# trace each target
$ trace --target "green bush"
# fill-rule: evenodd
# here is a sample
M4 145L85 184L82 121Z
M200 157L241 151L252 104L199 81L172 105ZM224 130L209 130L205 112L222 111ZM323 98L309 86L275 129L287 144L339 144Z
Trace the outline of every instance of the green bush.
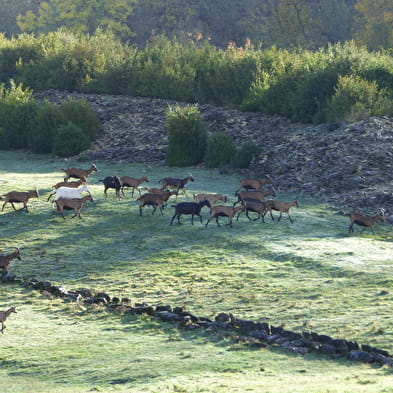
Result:
M70 98L67 100L62 102L60 108L64 124L71 122L76 125L84 131L88 136L90 140L94 139L100 127L99 123L95 114L89 106L86 100L81 100Z
M335 91L335 92L328 104L327 109L327 121L355 121L371 115L393 114L393 102L388 96L385 89L379 90L376 82L370 82L356 75L340 76Z
M33 128L27 137L27 146L32 152L39 153L51 153L52 151L55 134L57 129L62 124L62 116L59 107L49 102L46 101L40 104L37 104L37 109L34 121Z
M204 161L208 167L212 168L227 164L233 161L236 151L235 147L231 139L227 134L223 133L218 133L213 135L208 139L205 157L204 156Z
M90 143L89 136L81 128L74 124L70 122L66 124L62 125L58 128L54 139L53 148L53 153L61 157L67 157L72 156L78 154L89 147Z
M259 154L261 150L259 146L256 145L252 142L246 142L236 151L233 162L234 163L234 167L239 168L248 168L253 158Z
M12 80L8 89L4 84L0 84L0 147L5 149L20 148L25 148L27 145L27 138L33 127L33 123L37 107L31 96L32 92L28 89L24 89L21 84L17 86Z
M170 107L167 113L167 118L165 128L169 138L169 144L166 159L166 163L171 166L177 166L181 167L194 165L202 162L205 153L207 142L207 134L205 126L200 116L199 108L195 106L182 107L177 106L175 107Z

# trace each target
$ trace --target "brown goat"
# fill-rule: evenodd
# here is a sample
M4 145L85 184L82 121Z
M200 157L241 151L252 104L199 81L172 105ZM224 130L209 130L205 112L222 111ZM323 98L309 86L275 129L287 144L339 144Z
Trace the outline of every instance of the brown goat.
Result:
M60 168L65 172L66 176L64 180L66 183L70 177L75 178L81 179L85 181L87 181L87 177L94 171L98 171L98 170L95 164L92 164L91 167L86 170L85 169L75 168L66 168L68 169Z
M185 195L186 193L184 188L188 182L194 182L194 179L190 173L186 178L182 179L177 178L173 178L167 177L160 180L159 181L162 185L162 190L169 189L175 189L178 193L180 189L181 190L182 190Z
M51 187L54 189L57 189L61 187L76 188L77 188L85 183L86 183L86 181L81 179L77 181L65 182L66 181L60 182Z
M22 259L21 257L19 248L15 247L16 249L17 250L12 253L7 255L1 255L0 258L0 268L2 268L2 273L3 275L7 273L8 268L10 261L16 258L20 260Z
M55 201L57 209L52 213L55 215L56 211L61 212L62 216L65 221L64 210L74 210L76 211L75 215L71 217L71 219L77 216L81 219L80 211L84 203L84 202L88 201L95 202L90 194L81 198L60 198L56 200Z
M282 216L282 213L287 213L289 218L290 222L293 223L293 221L289 214L289 210L291 206L299 207L298 203L296 200L291 202L286 202L275 200L271 200L271 202L268 206L267 209L270 213L272 220L274 221L273 215L272 214L272 210L279 211L280 215L277 221L281 221L280 220Z
M225 225L230 225L228 226L232 227L232 219L236 214L237 213L241 211L244 211L245 207L242 205L237 207L218 205L214 206L212 206L211 210L211 214L205 226L206 228L209 223L211 219L215 218L217 224L220 228L220 225L218 219L220 217L228 217L229 219L229 223Z
M276 196L275 190L271 189L270 190L262 191L241 191L237 193L238 200L233 203L233 208L237 204L245 199L252 199L261 201L265 199L266 196Z
M142 209L146 206L153 206L153 210L152 215L154 214L157 208L159 208L162 216L163 214L163 208L164 210L165 203L168 199L163 195L150 193L146 193L141 196L141 197L137 199L139 202L139 209L141 217L142 215Z
M350 218L349 233L354 232L353 227L354 224L356 224L364 227L361 232L362 234L366 228L370 228L373 234L374 234L374 229L373 229L375 225L378 221L385 221L385 218L384 209L379 209L379 214L377 215L371 216L363 214L359 212L354 211L354 212L347 214Z
M213 206L216 202L220 200L224 202L227 202L227 196L222 194L193 194L194 200L197 202L202 202L200 201L206 200L209 202L210 206Z
M6 327L5 322L11 313L17 313L16 309L15 307L11 307L6 311L0 311L1 332L1 333L5 333L3 332Z
M264 223L264 217L269 207L273 202L272 200L261 201L252 199L247 199L247 198L242 201L242 203L245 207L245 212L247 217L251 222L251 219L248 214L249 212L253 212L258 213L258 217L253 220L255 221L259 219L260 218ZM241 213L240 211L237 216L237 220L238 220Z
M6 198L4 204L3 202L2 210L3 212L5 205L10 202L14 210L16 210L14 203L23 203L23 207L28 213L27 203L30 198L34 198L34 197L38 198L38 191L37 190L33 191L23 192L16 191L12 191L5 194L1 196Z
M265 184L272 183L272 181L268 178L261 179L259 180L245 178L240 180L240 184L236 191L235 195L243 188L247 190L260 190Z
M146 176L139 178L135 178L126 176L122 176L120 179L121 189L122 194L124 195L124 187L130 187L132 188L132 192L131 197L133 197L135 189L137 189L139 193L139 196L141 196L141 193L138 187L141 183L145 182L149 182L148 178Z

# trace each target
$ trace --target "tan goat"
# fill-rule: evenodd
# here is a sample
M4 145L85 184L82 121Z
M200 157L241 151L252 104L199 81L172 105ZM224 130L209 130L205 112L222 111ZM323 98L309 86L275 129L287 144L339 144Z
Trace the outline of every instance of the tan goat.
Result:
M353 225L356 224L364 227L361 232L362 234L366 228L370 228L373 234L374 234L374 227L378 221L385 221L385 213L384 209L379 209L379 214L377 215L371 216L363 214L355 211L347 215L351 218L350 219L349 233L353 232Z
M229 223L225 225L230 225L228 226L232 227L232 219L236 214L237 213L244 210L245 209L243 205L237 207L218 205L214 206L212 206L211 210L211 214L205 226L206 228L209 223L211 219L215 218L217 225L220 226L218 219L220 217L228 217L229 219Z
M87 177L94 171L98 171L98 170L95 164L92 164L90 168L86 169L74 168L66 168L68 169L60 168L65 172L66 176L64 180L66 183L70 177L74 178L83 179L81 180L87 181Z
M141 194L139 187L141 183L145 182L149 182L148 177L144 176L140 178L135 178L126 176L122 176L120 179L121 189L122 194L124 195L124 187L130 187L132 188L132 192L131 197L133 197L135 189L137 189L139 193L139 197Z
M74 210L76 211L75 215L71 217L71 219L77 216L81 219L80 211L84 203L84 202L88 201L95 202L90 194L81 198L60 198L56 200L55 199L56 207L57 208L53 213L55 215L56 211L61 212L62 215L65 221L64 210Z
M13 252L13 253L6 255L1 255L0 258L0 268L2 268L2 273L3 275L7 273L7 270L11 260L15 259L16 258L20 260L22 259L21 257L19 248L15 247L16 251Z
M296 200L291 202L286 202L275 200L271 200L271 202L268 206L267 209L270 213L272 219L274 222L274 219L272 214L272 210L279 211L280 215L277 221L281 221L280 220L282 216L282 213L287 213L289 219L292 224L294 222L293 221L289 214L289 210L292 206L299 207L298 203Z
M14 210L16 210L14 203L23 203L23 207L28 213L27 203L30 198L34 198L34 197L38 198L38 191L37 190L33 191L23 192L16 191L12 191L5 194L1 196L6 198L4 204L3 202L2 210L3 212L5 205L10 202Z
M240 184L236 191L235 195L243 188L247 190L260 190L263 186L273 182L268 178L266 178L258 180L254 179L245 178L240 180Z
M15 307L11 307L6 311L0 311L1 332L1 333L5 333L3 332L6 327L5 322L11 313L17 313L16 309Z

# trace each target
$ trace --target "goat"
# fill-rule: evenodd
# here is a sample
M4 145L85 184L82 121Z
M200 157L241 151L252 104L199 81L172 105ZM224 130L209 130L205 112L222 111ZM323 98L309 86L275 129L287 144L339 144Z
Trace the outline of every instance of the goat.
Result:
M207 200L210 204L210 206L213 206L216 202L220 200L224 202L227 202L227 196L222 194L193 194L194 200L197 202L204 201L202 200Z
M1 333L5 333L3 332L6 327L5 322L11 313L17 313L16 309L15 307L11 307L6 311L0 311L1 332Z
M65 182L59 182L53 186L52 185L52 189L57 189L61 187L76 188L77 188L86 183L86 181L81 179L77 181Z
M199 202L183 202L176 204L178 205L173 205L171 206L175 208L175 213L172 218L170 224L171 226L176 216L179 224L180 224L180 216L184 214L192 215L192 219L191 222L193 226L193 222L194 216L195 215L199 216L201 223L202 223L201 209L205 206L206 206L210 207L210 203L206 200L203 200Z
M47 201L49 201L52 196L55 195L55 201L59 199L60 198L70 198L68 199L75 198L81 198L81 196L82 192L87 191L90 195L90 190L86 184L79 188L77 188L61 187L55 190L48 196Z
M287 213L289 219L292 224L294 222L293 221L289 214L289 210L291 206L299 207L298 203L296 200L291 202L286 202L275 200L271 200L271 202L268 206L267 209L270 213L272 220L274 221L273 215L272 214L272 210L279 211L280 215L277 221L281 221L280 220L282 216L282 213Z
M7 272L10 261L16 258L20 260L22 259L21 257L19 248L15 247L15 249L17 250L10 254L0 256L0 268L3 268L2 273L4 276Z
M120 179L121 186L121 190L124 196L124 187L130 187L132 188L132 192L131 197L133 197L135 189L137 189L139 193L139 196L141 196L141 193L138 187L141 183L145 182L149 182L148 178L146 176L139 178L135 178L126 176L122 176Z
M75 178L81 179L86 181L88 176L94 171L98 171L98 170L95 164L92 164L91 167L86 170L85 169L75 168L66 168L68 169L60 168L65 172L66 176L64 179L66 183L70 177Z
M177 196L178 195L177 191L169 191L156 188L151 188L147 190L149 193L154 194L160 195L163 197L164 201L165 202L167 202L170 196L175 195ZM165 203L164 207L166 206L166 203Z
M235 193L235 195L243 188L247 190L260 190L265 184L272 183L271 179L267 178L266 178L259 180L245 178L240 180L240 184Z
M242 205L237 207L218 205L214 206L212 206L211 210L211 214L205 226L207 228L208 225L211 220L211 219L215 218L217 224L220 228L220 225L218 219L220 217L228 217L229 221L228 225L232 228L232 219L236 214L237 213L241 211L244 211L245 207Z
M120 196L121 182L120 178L116 175L112 176L108 176L98 181L103 182L104 187L105 187L104 191L105 199L107 199L107 191L110 187L111 188L115 189L117 200L120 200Z
M163 210L166 201L164 196L159 194L146 193L137 199L139 202L139 209L141 217L142 215L142 210L144 206L153 206L154 208L152 214L153 215L158 207L160 210L162 216L163 214Z
M186 194L184 186L189 182L194 182L194 179L190 173L186 178L182 179L178 178L174 178L166 177L158 181L162 184L162 190L169 189L175 189L178 193L180 189L181 190L182 190L184 194Z
M366 228L370 228L373 234L374 234L374 229L373 229L375 225L378 221L385 221L385 213L384 209L379 209L379 214L374 216L371 216L360 213L355 211L348 214L347 214L350 218L349 233L354 232L353 228L353 224L356 224L364 227L361 232L362 233Z
M258 213L258 217L254 219L254 221L259 219L260 218L264 223L264 217L266 212L268 208L272 203L272 200L261 201L252 199L247 199L247 198L242 201L242 202L245 208L246 215L249 220L251 221L251 219L248 214L249 212L253 212ZM237 216L237 220L239 220L239 217L241 213L240 211Z
M275 190L271 189L272 190L262 191L241 191L236 194L238 198L238 200L233 203L233 207L240 202L245 199L249 199L260 200L260 201L264 200L266 196L276 196Z
M55 201L56 205L56 209L53 213L53 215L57 212L55 211L61 212L62 216L65 221L64 210L74 210L76 211L75 215L71 217L71 219L77 216L81 219L80 211L84 203L84 202L88 201L95 202L90 194L81 198L60 198Z
M3 212L5 205L10 202L14 210L16 210L14 203L23 203L23 207L28 213L27 203L30 198L34 198L34 197L38 198L39 195L37 190L33 191L29 191L25 192L13 191L9 192L6 194L2 195L2 197L5 197L5 202L3 203L2 210Z

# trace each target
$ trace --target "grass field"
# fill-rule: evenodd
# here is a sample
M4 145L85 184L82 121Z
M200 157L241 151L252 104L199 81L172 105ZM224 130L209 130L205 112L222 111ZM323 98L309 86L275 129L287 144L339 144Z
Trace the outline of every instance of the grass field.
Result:
M95 202L84 206L81 220L52 216L52 206L46 200L53 184L63 179L61 168L75 166L87 168L90 163L66 161L18 152L0 152L0 194L15 190L23 191L38 188L41 197L29 201L30 213L13 210L8 204L0 215L0 253L10 252L14 246L20 247L23 261L12 261L9 270L17 274L64 285L68 290L84 287L102 290L113 296L128 297L134 302L182 306L199 316L213 317L219 312L230 312L239 317L280 325L295 331L310 330L377 346L393 353L392 326L393 229L386 224L378 224L375 234L348 234L348 217L338 214L341 209L321 204L317 201L287 194L279 194L277 198L287 200L298 199L301 208L292 210L293 224L284 216L281 221L251 222L244 216L231 227L218 228L212 220L207 229L197 221L191 226L190 217L184 216L182 225L168 226L174 210L169 204L162 217L158 212L153 216L149 207L140 218L137 202L129 194L118 203L110 190L108 201L103 198L103 186L98 180L115 173L138 177L147 175L150 187L158 186L158 180L165 176L185 177L190 170L196 180L188 186L188 197L180 196L178 200L189 200L193 192L225 192L233 202L239 176L221 175L216 171L196 168L175 168L96 162L99 172L92 174L89 180ZM1 340L0 379L7 392L82 392L86 391L149 392L393 392L392 370L314 356L298 357L277 349L251 350L227 339L204 333L185 333L146 317L124 317L51 298L43 294L11 285L0 285L0 310L15 304L20 312L11 316ZM205 208L204 223L209 215Z

